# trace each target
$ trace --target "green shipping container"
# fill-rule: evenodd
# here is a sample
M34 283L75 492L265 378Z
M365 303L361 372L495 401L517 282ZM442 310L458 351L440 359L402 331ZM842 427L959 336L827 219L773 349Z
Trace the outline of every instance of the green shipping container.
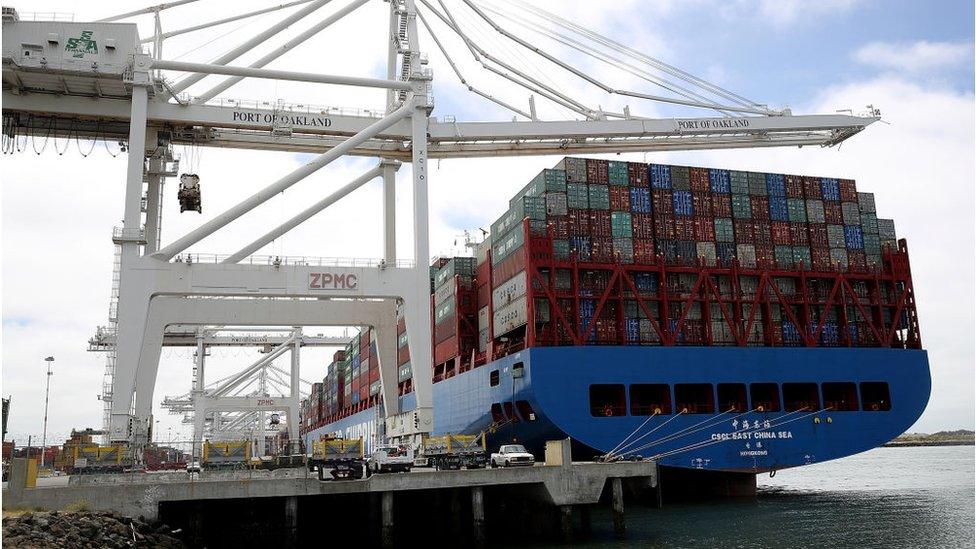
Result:
M570 243L568 240L560 239L553 239L553 255L556 260L568 260L570 257Z
M870 234L875 235L879 235L879 223L875 212L866 212L861 214L861 224L863 233L866 235Z
M748 176L749 194L756 196L766 196L768 193L766 183L766 174L757 172L748 172Z
M454 257L438 270L435 276L435 288L439 288L446 283L454 280L455 275L459 275L467 277L473 277L475 269L475 262L473 257Z
M793 250L791 246L775 246L774 251L775 259L777 267L784 269L790 269L794 267L793 254Z
M567 200L568 208L575 209L589 209L589 194L588 185L584 183L567 183Z
M751 201L748 195L739 194L735 194L731 196L732 210L732 214L735 219L752 219Z
M528 218L531 220L540 220L544 221L546 218L546 200L544 196L535 197L525 196L518 200L514 201L510 209L491 225L491 235L503 235L520 223L523 219Z
M504 235L496 241L493 238L492 253L492 266L496 265L502 261L514 252L522 248L525 236L523 231L519 230L513 230Z
M629 186L629 174L627 162L613 161L608 161L608 170L609 184L616 186Z
M633 233L632 228L632 217L630 213L626 212L611 212L611 227L612 237L617 238L631 238Z
M734 226L731 218L715 218L714 221L716 242L734 242Z
M788 198L787 203L789 221L794 222L807 222L806 203L804 199L800 199Z
M793 246L793 257L794 263L802 263L805 269L810 269L812 265L811 251L809 247L803 246Z
M732 194L738 194L745 195L749 194L749 181L748 172L736 171L729 171L730 179L730 189Z
M610 210L609 187L606 185L592 184L588 186L588 192L589 208L595 210Z
M543 196L547 192L566 192L566 172L563 170L545 169L534 178L520 191L510 201L510 206L514 206L517 201L526 196L535 197Z

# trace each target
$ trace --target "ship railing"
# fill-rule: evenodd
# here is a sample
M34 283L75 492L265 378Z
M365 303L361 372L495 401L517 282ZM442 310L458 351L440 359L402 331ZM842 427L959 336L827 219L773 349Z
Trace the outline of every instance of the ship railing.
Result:
M387 267L406 268L413 268L416 264L413 260L397 259L392 265L381 258L318 257L306 256L264 256L252 255L236 263L240 265L275 266L287 265L292 266L333 267L342 267L383 268ZM191 253L177 255L175 262L214 264L220 263L229 258L229 254Z

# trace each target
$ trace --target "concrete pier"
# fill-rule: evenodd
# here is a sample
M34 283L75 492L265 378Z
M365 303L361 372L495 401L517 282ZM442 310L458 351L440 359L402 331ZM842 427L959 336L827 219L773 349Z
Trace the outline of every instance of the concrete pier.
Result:
M553 539L570 540L574 534L574 516L579 509L582 532L589 530L589 507L600 502L602 497L612 502L615 531L623 536L623 488L656 486L656 468L653 462L626 462L622 463L574 463L551 466L451 471L417 469L409 473L378 474L362 480L321 481L297 470L251 475L242 470L189 477L184 474L145 474L103 475L58 486L24 488L22 475L13 474L3 494L3 508L61 509L83 502L87 507L135 517L157 518L186 529L189 536L210 546L223 545L227 539L268 535L280 546L302 546L310 539L321 539L321 516L365 534L370 543L387 547L404 544L414 525L435 520L460 542L483 548L491 537L536 530ZM532 517L552 517L540 522Z

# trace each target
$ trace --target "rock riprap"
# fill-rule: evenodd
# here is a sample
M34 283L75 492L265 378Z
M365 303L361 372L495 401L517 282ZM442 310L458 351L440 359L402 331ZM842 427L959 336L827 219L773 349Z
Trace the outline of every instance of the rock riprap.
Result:
M50 512L29 512L17 517L3 517L3 547L10 547L38 549L57 548L149 548L182 549L186 547L179 536L181 532L161 523L120 516L105 512L63 512L54 511Z

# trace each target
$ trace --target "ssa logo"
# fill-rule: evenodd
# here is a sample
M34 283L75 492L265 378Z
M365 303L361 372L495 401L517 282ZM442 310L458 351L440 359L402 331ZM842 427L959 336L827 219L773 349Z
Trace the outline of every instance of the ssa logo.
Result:
M94 55L98 53L97 44L92 38L94 31L82 31L81 36L77 38L69 38L66 44L65 49L66 55L75 58L83 58L87 55Z

